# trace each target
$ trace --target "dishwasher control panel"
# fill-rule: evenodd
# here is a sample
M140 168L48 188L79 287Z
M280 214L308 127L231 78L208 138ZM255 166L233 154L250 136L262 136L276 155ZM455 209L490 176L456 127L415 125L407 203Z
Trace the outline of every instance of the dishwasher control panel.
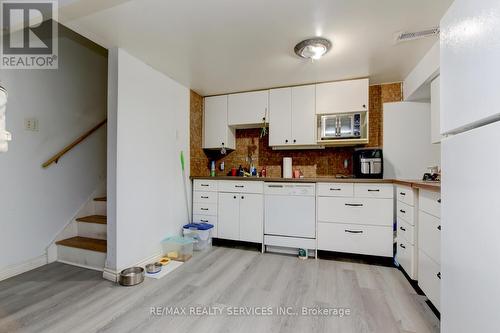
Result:
M272 183L265 183L264 188L264 194L269 195L277 195L298 196L315 196L315 192L316 184L314 183L293 183L276 182Z

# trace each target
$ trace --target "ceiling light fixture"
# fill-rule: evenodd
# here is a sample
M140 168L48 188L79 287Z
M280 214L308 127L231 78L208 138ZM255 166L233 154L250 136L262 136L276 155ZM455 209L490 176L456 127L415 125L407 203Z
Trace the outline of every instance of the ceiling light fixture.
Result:
M297 44L294 49L295 52L299 57L307 59L311 59L312 61L320 59L324 55L329 51L332 45L330 41L327 39L319 37L315 37L317 38L312 38L304 40Z

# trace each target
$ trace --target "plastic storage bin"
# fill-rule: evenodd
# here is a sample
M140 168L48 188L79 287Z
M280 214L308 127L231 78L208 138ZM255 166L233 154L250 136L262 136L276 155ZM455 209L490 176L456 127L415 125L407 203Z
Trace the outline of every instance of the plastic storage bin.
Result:
M212 237L211 233L214 226L210 224L206 223L192 223L190 224L184 225L183 229L183 233L185 237L189 237L193 238L195 242L193 243L194 250L199 251L205 250L211 248L212 244Z
M164 255L173 260L185 262L191 258L193 254L193 243L196 241L191 238L179 236L175 236L167 238L161 242Z

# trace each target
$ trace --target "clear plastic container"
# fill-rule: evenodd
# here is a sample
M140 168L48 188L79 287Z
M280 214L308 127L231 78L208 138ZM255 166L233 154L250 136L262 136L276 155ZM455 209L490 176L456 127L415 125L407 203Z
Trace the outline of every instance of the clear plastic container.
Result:
M193 244L195 240L189 237L176 236L170 237L166 239L161 242L164 255L173 260L185 262L191 258L193 254Z
M193 243L194 250L198 251L202 251L211 248L212 244L212 234L213 225L205 223L198 224L193 222L192 224L188 224L184 226L183 231L184 236L192 238L196 241Z

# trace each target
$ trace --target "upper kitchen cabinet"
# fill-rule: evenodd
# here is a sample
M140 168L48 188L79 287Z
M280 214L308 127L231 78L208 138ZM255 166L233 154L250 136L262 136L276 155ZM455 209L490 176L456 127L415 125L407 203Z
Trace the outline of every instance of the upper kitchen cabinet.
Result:
M228 98L227 94L222 96L206 97L204 100L204 113L203 122L204 126L203 131L203 149L219 149L223 147L230 149L235 149L235 130L228 126Z
M367 111L369 106L368 100L369 92L369 79L364 79L353 80L316 84L316 114L325 114L349 112L363 111Z
M258 91L234 94L230 94L228 98L228 125L237 128L246 128L259 127L265 120L267 123L268 103L269 90Z
M269 118L270 116L269 127L269 145L285 147L316 145L316 132L315 107L315 85L302 86L287 88L271 89L269 95L270 103Z
M431 83L431 143L440 143L441 139L440 128L440 76L436 77Z
M498 89L500 70L499 62L500 56L500 25L498 21L500 10L500 2L496 0L470 1L454 1L442 19L440 25L440 70L441 92L441 134L451 134L459 132L471 126L476 126L487 123L500 117L500 95Z

